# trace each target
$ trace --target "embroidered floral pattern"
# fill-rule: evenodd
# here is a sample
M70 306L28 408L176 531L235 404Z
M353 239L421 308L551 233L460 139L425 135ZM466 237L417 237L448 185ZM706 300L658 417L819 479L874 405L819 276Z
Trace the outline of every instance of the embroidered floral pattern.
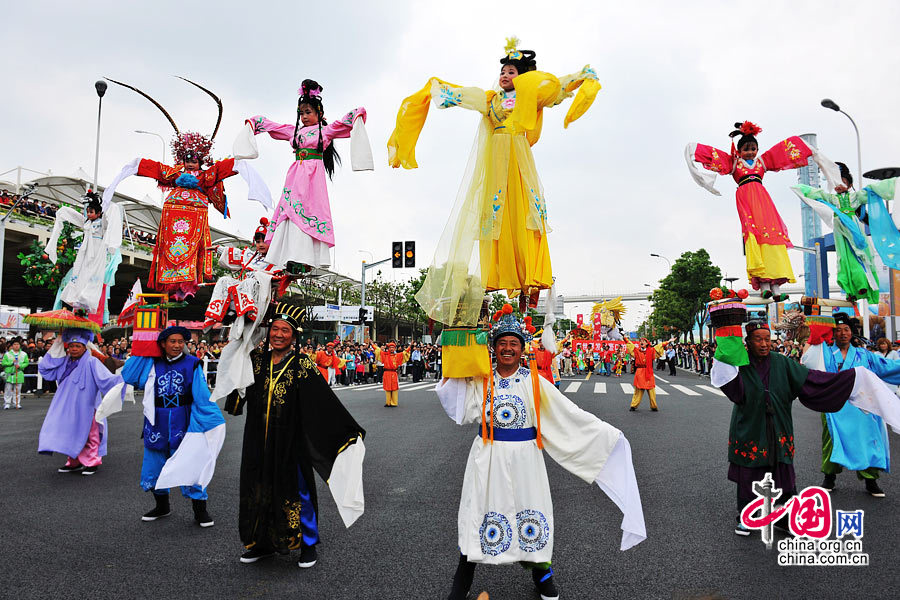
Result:
M516 517L518 538L519 545L521 550L527 552L536 552L542 550L547 544L550 538L550 527L546 518L543 513L537 510L525 510L517 513Z
M289 499L285 499L283 508L288 524L291 529L299 529L301 525L301 510L302 504L300 500L291 502Z
M253 134L257 134L265 131L263 123L263 117L258 117L253 120Z
M479 536L481 540L481 547L483 554L496 556L508 550L511 544L512 538L512 531L508 519L502 514L494 512L489 512L484 516L482 524L479 530Z
M447 108L460 105L462 98L462 93L454 91L453 89L446 85L440 87L440 99L441 101L439 106L442 108Z
M314 215L306 215L302 201L298 198L292 197L290 188L283 188L283 199L287 201L296 214L300 217L306 227L314 230L320 234L324 234L332 230L327 220L320 220L320 218ZM274 224L269 226L274 229Z

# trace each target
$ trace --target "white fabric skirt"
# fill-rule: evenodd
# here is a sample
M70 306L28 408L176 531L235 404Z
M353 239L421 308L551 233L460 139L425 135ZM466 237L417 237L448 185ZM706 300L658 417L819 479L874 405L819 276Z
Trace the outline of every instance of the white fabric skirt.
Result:
M313 238L301 230L289 219L284 219L276 228L266 256L266 261L278 267L284 267L289 260L319 268L326 268L330 266L330 246L322 241Z
M539 563L551 561L553 546L553 508L543 455L533 440L525 441L484 443L480 437L476 437L471 448L464 478L458 517L458 544L461 552L471 563L500 564L522 561Z

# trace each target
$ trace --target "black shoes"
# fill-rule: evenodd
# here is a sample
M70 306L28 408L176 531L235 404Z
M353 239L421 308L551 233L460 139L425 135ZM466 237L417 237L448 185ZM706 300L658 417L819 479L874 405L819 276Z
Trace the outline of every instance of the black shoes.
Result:
M466 555L460 555L458 566L454 576L451 591L446 600L465 600L471 587L474 575L476 564L468 562Z
M532 575L533 581L542 599L543 600L554 600L559 598L559 592L553 581L553 569L545 569L532 568Z
M248 564L253 563L263 558L271 557L275 554L274 550L263 548L257 545L241 555L240 560L241 563Z
M315 565L317 561L317 552L315 546L302 545L300 557L298 563L298 567L303 568L309 568Z
M207 510L207 504L206 500L200 500L192 499L192 503L195 521L202 527L210 527L214 525L214 521L208 513Z
M80 464L73 466L65 465L59 468L58 471L60 473L71 473L78 472L82 471L85 467Z
M877 485L877 480L873 479L865 479L865 483L866 491L872 496L877 498L881 498L885 497L885 492Z
M89 476L95 474L98 470L98 466L92 466L88 467L84 467L81 472L82 477L83 476Z
M636 411L636 407L632 406L630 408L629 406L629 411Z
M833 474L825 474L825 476L821 487L829 491L833 491L836 486L836 474L832 473Z
M156 507L142 516L142 521L153 521L170 515L171 513L168 494L162 495L153 494L156 503Z

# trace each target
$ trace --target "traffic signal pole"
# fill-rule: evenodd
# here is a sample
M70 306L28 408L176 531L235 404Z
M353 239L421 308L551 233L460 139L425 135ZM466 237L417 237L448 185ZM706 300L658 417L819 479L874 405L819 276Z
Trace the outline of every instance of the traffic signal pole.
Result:
M362 261L361 278L361 300L360 305L362 309L366 306L366 270L385 263L390 262L393 258L388 258L369 264L364 260ZM358 335L358 343L364 343L364 323L361 323ZM372 317L373 323L375 315L373 313Z

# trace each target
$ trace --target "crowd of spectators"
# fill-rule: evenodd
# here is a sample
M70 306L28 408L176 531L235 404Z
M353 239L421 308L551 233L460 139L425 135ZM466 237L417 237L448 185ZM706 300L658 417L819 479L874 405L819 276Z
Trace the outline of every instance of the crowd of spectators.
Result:
M32 217L43 217L49 219L55 219L57 210L55 206L48 202L34 200L30 198L25 198L15 208L16 213ZM0 192L0 205L7 207L12 207L20 197L4 190Z
M351 386L382 382L383 366L376 358L375 345L371 343L341 342L335 345L334 352L340 360L335 370L335 385ZM440 347L434 344L414 343L410 345L397 344L397 352L409 352L411 358L397 371L400 377L408 377L417 382L430 378L439 379L442 375ZM315 361L317 353L326 351L326 345L307 339L300 347L300 351L308 355Z

